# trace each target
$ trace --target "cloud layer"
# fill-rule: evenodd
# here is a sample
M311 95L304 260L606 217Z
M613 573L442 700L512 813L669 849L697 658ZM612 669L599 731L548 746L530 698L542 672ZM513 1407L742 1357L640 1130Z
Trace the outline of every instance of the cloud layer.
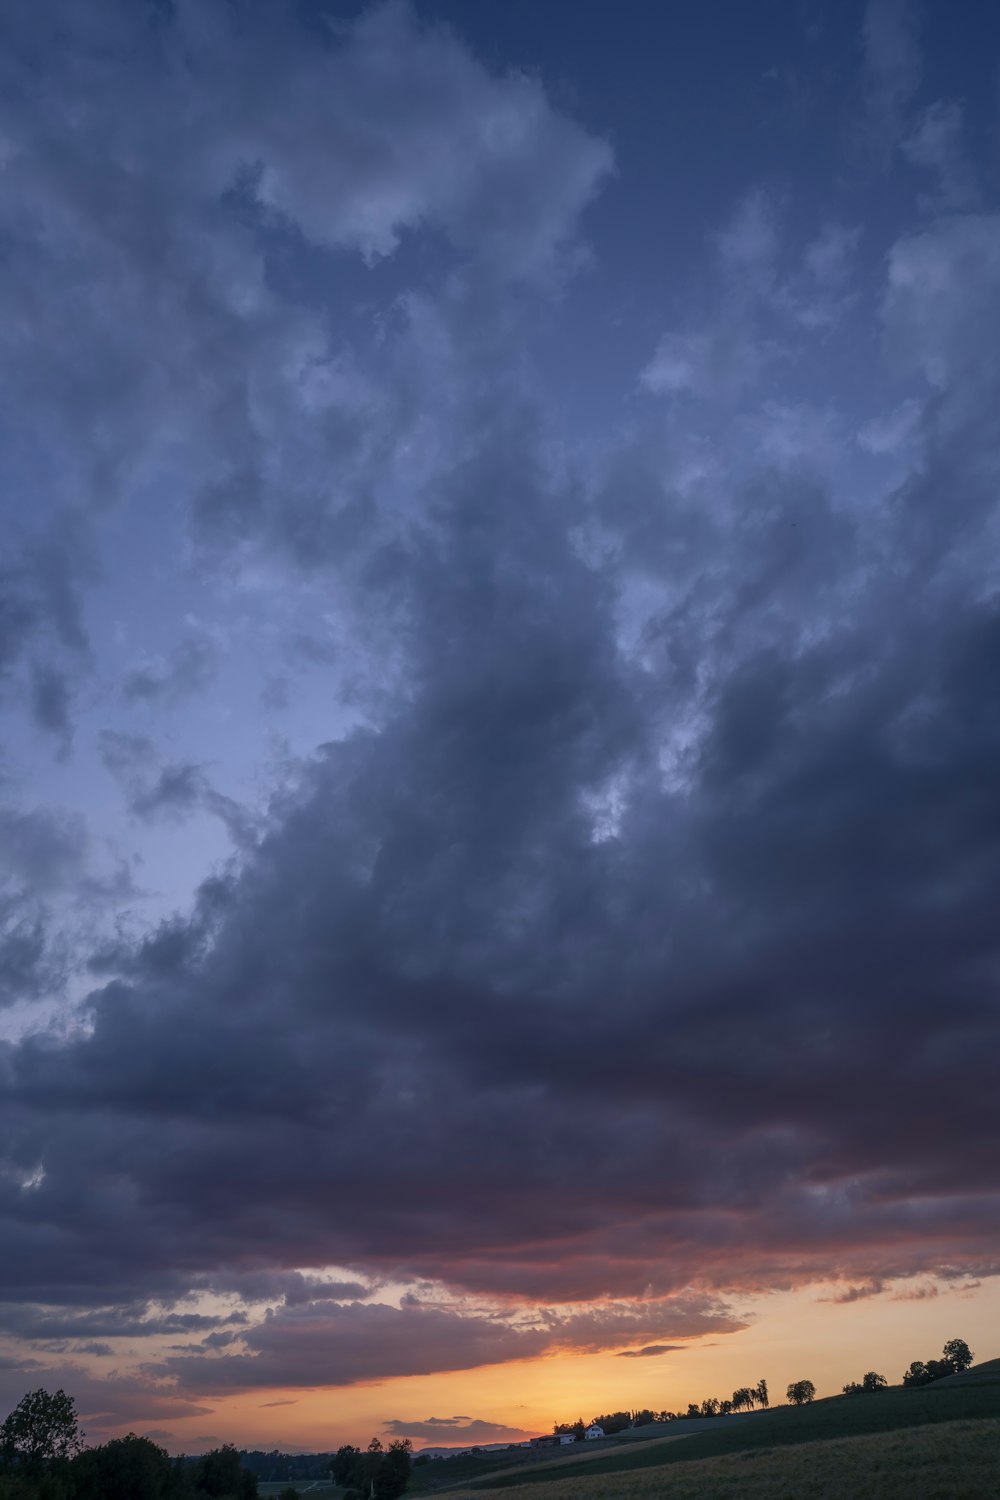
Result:
M135 823L159 830L205 814L222 820L238 853L203 879L190 906L141 935L58 949L46 890L111 890L86 871L90 837L79 819L21 806L0 809L6 877L0 920L0 1003L50 996L77 955L76 1009L0 1044L5 1328L46 1360L115 1339L153 1339L147 1374L179 1394L364 1382L595 1348L650 1358L691 1337L741 1327L727 1294L839 1275L864 1291L906 1274L998 1270L996 908L1000 892L1000 614L997 578L1000 226L964 166L960 201L931 196L893 236L871 286L856 269L864 234L848 213L792 231L778 196L754 186L706 239L704 308L650 334L632 378L630 421L566 438L530 340L589 264L581 218L611 176L611 147L554 105L537 78L488 70L457 36L392 3L315 34L250 7L244 20L200 0L154 22L129 5L68 6L58 46L29 7L15 11L4 141L11 254L2 360L22 370L31 426L51 440L48 530L22 540L0 628L0 659L39 727L67 748L73 731L68 662L108 686L92 746ZM185 563L254 593L261 635L225 647L249 680L266 644L326 675L330 738L295 759L252 815L208 773L230 729L195 759L118 714L205 713L223 653L183 618L162 652L121 649L102 678L78 598L102 576L88 552L115 505L164 531ZM862 84L887 168L900 141L914 164L939 175L962 153L960 112L913 114L920 70L907 11L870 7ZM814 393L793 372L854 358L867 295L891 379L857 412L854 390ZM350 278L365 272L378 308L366 333L352 334ZM286 593L315 599L325 636L287 629ZM232 1299L233 1316L190 1311L191 1293ZM397 1429L424 1439L442 1418ZM29 296L41 263L50 293Z

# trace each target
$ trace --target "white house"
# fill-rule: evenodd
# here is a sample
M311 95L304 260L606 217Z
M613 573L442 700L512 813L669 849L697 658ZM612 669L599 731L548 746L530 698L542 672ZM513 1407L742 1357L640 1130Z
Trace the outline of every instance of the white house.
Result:
M560 1445L565 1445L574 1443L576 1441L574 1433L561 1433L559 1436Z
M590 1440L604 1438L605 1434L604 1429L599 1425L595 1423L585 1429L584 1436L586 1440Z

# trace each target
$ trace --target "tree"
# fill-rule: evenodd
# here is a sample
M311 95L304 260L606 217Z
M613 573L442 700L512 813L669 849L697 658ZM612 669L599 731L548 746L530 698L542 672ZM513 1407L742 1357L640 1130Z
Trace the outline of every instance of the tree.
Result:
M378 1500L395 1500L404 1493L408 1485L412 1466L412 1446L409 1439L398 1439L391 1442L383 1457L375 1482L375 1493Z
M929 1378L926 1364L922 1361L917 1360L912 1362L903 1376L902 1383L904 1387L913 1387L922 1385L927 1383Z
M226 1444L201 1456L194 1467L194 1486L196 1494L211 1497L217 1500L253 1500L257 1495L257 1479L255 1474L242 1466L240 1454L233 1444Z
M856 1381L849 1381L842 1389L842 1394L846 1396L857 1395L863 1393L863 1388L862 1384Z
M356 1476L361 1456L360 1449L352 1445L348 1444L339 1448L332 1459L330 1467L331 1476L335 1485L339 1487L359 1487L360 1481Z
M733 1409L732 1401L728 1398L720 1401L719 1408L719 1414L725 1416L730 1415Z
M956 1373L962 1373L972 1365L974 1356L967 1343L961 1339L953 1338L946 1342L943 1349L943 1356L952 1366Z
M360 1448L347 1444L339 1448L331 1461L330 1470L334 1484L340 1487L358 1487L361 1481L356 1477L361 1456Z
M74 1400L61 1389L52 1394L40 1388L25 1395L0 1426L0 1456L6 1463L38 1472L54 1461L72 1458L82 1448L83 1436L79 1429Z
M769 1405L769 1394L766 1380L762 1378L758 1381L755 1394L757 1399L762 1408L768 1409Z
M815 1386L811 1380L806 1379L791 1383L787 1388L786 1395L787 1401L798 1406L809 1403L814 1399L816 1392Z
M869 1371L864 1374L861 1384L861 1388L865 1393L879 1391L887 1388L888 1383L886 1378L882 1375L874 1371Z
M126 1437L112 1440L103 1445L82 1451L71 1463L73 1500L107 1500L111 1495L117 1500L164 1500L172 1491L172 1467L167 1452L149 1439L130 1432Z
M628 1411L619 1411L600 1415L592 1417L592 1423L600 1426L607 1436L626 1430L629 1426L631 1419Z
M718 1413L719 1407L719 1402L717 1398L705 1398L701 1404L700 1413L702 1417L707 1418L715 1417Z

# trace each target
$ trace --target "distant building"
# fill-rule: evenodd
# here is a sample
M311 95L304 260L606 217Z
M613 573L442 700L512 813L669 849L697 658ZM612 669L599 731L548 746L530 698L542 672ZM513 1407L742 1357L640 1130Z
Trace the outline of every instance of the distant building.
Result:
M553 1434L549 1434L531 1439L531 1448L538 1448L556 1446L560 1445L560 1435Z
M595 1423L585 1429L584 1438L588 1440L600 1439L605 1437L604 1429L599 1425Z
M573 1433L561 1433L559 1436L560 1445L572 1444L576 1441L575 1434Z

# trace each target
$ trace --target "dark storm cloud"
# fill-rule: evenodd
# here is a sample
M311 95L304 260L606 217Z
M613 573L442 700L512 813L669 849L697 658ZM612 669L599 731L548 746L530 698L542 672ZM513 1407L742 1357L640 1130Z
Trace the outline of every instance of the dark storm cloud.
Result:
M43 1215L73 1225L75 1283L169 1286L189 1268L238 1263L247 1243L285 1266L331 1263L440 1278L477 1291L554 1298L668 1292L698 1278L714 1286L783 1284L880 1258L897 1274L984 1253L996 1234L993 954L997 618L995 604L948 577L983 516L973 491L935 527L937 569L923 547L932 487L966 471L969 423L956 344L956 439L946 430L891 517L893 565L863 583L866 537L842 521L831 533L814 487L799 496L806 535L789 551L783 537L793 481L766 476L743 497L750 548L715 601L714 635L705 638L700 592L663 624L669 650L640 669L617 647L612 580L583 563L571 540L581 497L549 479L523 415L495 413L474 431L478 450L437 491L433 528L397 566L410 603L410 697L380 734L359 733L321 754L240 875L210 883L166 965L158 934L134 955L129 977L92 995L93 1035L69 1047L33 1037L9 1056L9 1102L22 1172L44 1160L47 1178L33 1194L9 1198L8 1276L30 1295L49 1296L71 1269L40 1233ZM251 1352L212 1361L217 1384L361 1379L508 1358L550 1347L549 1335L431 1311L356 1309L274 1315L248 1338ZM664 717L684 710L691 637L706 661L705 729L679 789L664 786L655 763ZM726 546L713 531L677 534L669 551L681 580ZM814 584L815 615L804 615L804 578L825 579L854 590L853 612L838 619ZM617 777L622 790L611 836L595 842L590 797ZM637 1342L634 1330L572 1326L577 1346ZM924 593L898 581L900 555L925 571ZM411 1339L371 1334L399 1319L423 1331ZM184 1380L198 1380L195 1355L170 1365ZM704 1331L698 1320L638 1337ZM886 317L913 323L894 292Z

